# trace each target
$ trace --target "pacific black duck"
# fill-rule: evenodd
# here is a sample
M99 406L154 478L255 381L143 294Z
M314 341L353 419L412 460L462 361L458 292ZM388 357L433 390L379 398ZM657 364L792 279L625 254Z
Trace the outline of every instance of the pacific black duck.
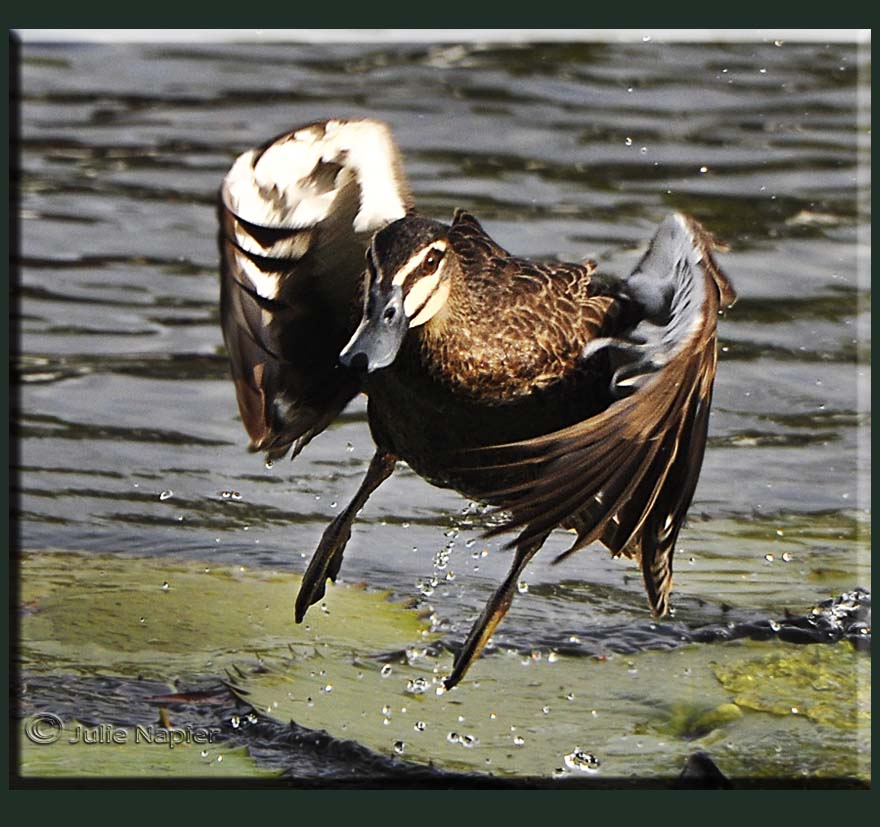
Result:
M455 661L446 686L457 684L508 609L522 571L555 527L575 529L577 539L560 558L597 540L613 553L635 558L640 564L651 610L660 617L667 611L674 545L692 498L703 459L717 355L716 319L736 294L712 258L713 239L695 220L677 212L664 219L634 273L624 279L598 273L595 264L540 263L511 255L491 239L473 216L459 209L449 225L416 213L391 132L374 120L330 120L300 127L238 157L225 179L220 193L221 318L241 415L253 449L273 458L298 453L360 392L367 393L370 428L377 448L364 480L348 507L328 526L309 565L296 601L297 623L338 574L356 513L402 459L428 481L497 507L508 518L489 534L519 528L511 570L476 622Z

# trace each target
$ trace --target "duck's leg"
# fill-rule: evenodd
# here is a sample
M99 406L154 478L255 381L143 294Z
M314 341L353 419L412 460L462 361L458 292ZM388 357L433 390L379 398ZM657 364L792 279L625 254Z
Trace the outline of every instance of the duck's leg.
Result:
M510 607L513 597L516 592L520 576L527 564L544 543L549 533L547 532L534 539L517 544L513 563L505 580L495 592L471 629L465 642L455 658L452 673L444 680L445 688L450 689L460 681L471 664L479 655Z
M372 493L392 474L397 460L396 456L380 448L373 457L366 474L357 492L345 510L336 517L323 533L321 540L306 570L295 604L295 618L297 623L301 623L308 608L324 596L327 577L335 581L341 566L344 548L351 534L351 526L358 512L364 505Z

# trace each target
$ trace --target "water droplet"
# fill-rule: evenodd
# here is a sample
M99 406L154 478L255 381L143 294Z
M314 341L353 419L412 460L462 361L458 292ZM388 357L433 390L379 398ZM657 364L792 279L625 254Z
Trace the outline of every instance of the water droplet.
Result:
M564 763L570 770L582 772L595 772L600 767L600 761L596 756L577 747L573 751L563 757Z
M781 47L784 43L784 41L780 39L777 39L773 41L773 45L777 47Z
M630 137L626 137L624 142L627 147L632 146L634 140Z
M551 650L546 658L549 663L556 663L559 659L559 654L555 651Z
M759 73L763 74L767 74L767 69L765 68L760 68L759 71Z
M790 562L793 558L792 554L789 552L785 552L781 555L781 559L785 562Z
M647 154L648 149L647 146L641 146L639 152L643 155Z
M207 758L209 754L208 751L209 750L203 750L200 752L200 756L203 758Z
M427 655L427 648L412 646L405 649L405 656L408 662L411 662L419 660L423 658Z
M170 586L168 582L167 581L163 583L161 587L163 591L168 591L170 590Z
M652 37L647 35L642 37L642 42L645 43L651 42L652 38L650 38Z
M429 686L428 681L424 678L421 677L408 680L405 692L411 694L424 694Z
M162 491L159 496L160 501L167 500L173 496L173 491L169 489Z
M427 729L427 724L422 720L416 722L413 729L419 732L423 732Z
M230 720L230 723L233 729L239 729L241 721L238 715L233 715Z
M792 707L791 708L791 713L797 715L795 714L799 714L799 710L798 707L794 706Z
M405 749L405 743L400 740L394 742L393 748L395 753L399 754L403 754Z
M424 597L429 597L434 593L437 582L437 578L432 577L427 580L420 580L415 583L416 587Z
M524 738L520 735L516 735L515 737L514 735L513 741L514 745L518 746L522 746L525 742Z
M381 667L380 671L380 675L384 678L389 677L392 673L392 668L390 664L386 664Z
M704 165L699 168L699 170L700 174L704 174L708 172L708 167Z
M764 560L767 562L772 562L775 560L775 556L771 553L768 553L764 555Z
M545 715L550 713L550 707L545 705L545 706L542 707L542 711Z
M139 621L142 625L146 623L146 618L141 616Z
M322 693L327 694L331 693L333 690L333 685L331 684L327 684L321 689Z
M221 754L219 754L216 759L218 763L221 763L223 760L223 755Z
M460 742L460 736L455 732L451 732L448 733L446 738L447 742L454 744Z
M527 582L520 580L517 585L517 589L518 593L523 594L528 592L529 587Z

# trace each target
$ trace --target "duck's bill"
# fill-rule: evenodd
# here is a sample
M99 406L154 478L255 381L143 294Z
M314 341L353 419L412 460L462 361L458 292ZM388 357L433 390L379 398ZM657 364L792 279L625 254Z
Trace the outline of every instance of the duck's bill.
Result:
M352 337L339 356L340 362L345 366L370 373L393 364L408 329L408 321L404 312L402 289L395 285L390 292L383 295L375 287L371 288L369 297L362 320Z

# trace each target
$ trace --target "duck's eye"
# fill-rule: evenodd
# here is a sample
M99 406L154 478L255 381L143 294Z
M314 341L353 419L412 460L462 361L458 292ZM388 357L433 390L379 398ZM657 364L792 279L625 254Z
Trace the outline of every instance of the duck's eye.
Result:
M427 255L424 260L423 267L424 273L428 275L434 272L437 268L445 253L445 251L434 247Z
M390 306L385 309L383 315L383 319L387 322L393 321L396 315L396 309L394 306Z

